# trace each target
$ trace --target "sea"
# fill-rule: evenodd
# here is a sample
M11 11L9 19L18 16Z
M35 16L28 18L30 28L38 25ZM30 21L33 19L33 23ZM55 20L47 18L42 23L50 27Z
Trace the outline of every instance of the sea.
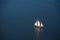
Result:
M59 4L60 4L59 0L2 0L0 1L1 7L0 6L1 10L0 8L1 12L0 13L1 13L0 18L1 18L0 23L1 24L0 27L0 40L60 40L60 31L59 20L60 20L59 16L60 10L59 12L60 8L59 10ZM36 21L36 20L40 20L43 24L43 28L42 29L36 28L34 24Z

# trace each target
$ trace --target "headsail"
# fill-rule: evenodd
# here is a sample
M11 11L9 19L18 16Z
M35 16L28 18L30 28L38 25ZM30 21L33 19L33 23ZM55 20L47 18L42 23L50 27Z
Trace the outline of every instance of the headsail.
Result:
M37 26L37 20L34 25Z

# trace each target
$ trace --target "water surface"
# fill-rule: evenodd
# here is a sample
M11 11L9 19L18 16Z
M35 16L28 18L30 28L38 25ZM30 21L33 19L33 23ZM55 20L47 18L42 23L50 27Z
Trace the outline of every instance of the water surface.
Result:
M2 0L1 3L1 16L0 16L2 20L1 21L1 35L0 33L1 37L1 40L59 40L59 34L60 33L59 29L60 31L59 27L60 29L59 24L59 9L58 5L59 7L59 2L55 0ZM34 24L37 19L38 19L43 22L44 25L43 30L42 32L36 31L35 28Z

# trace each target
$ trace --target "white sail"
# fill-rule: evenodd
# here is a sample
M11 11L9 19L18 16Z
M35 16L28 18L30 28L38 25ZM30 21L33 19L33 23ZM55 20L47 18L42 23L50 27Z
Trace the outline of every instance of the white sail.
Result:
M37 25L39 28L40 24L39 19L37 22Z
M38 20L37 20L34 25L38 27L43 27L43 24Z
M34 25L39 27L40 25L40 24L39 20L37 20Z
M37 26L37 20L34 25Z
M43 24L41 22L41 27L43 27Z

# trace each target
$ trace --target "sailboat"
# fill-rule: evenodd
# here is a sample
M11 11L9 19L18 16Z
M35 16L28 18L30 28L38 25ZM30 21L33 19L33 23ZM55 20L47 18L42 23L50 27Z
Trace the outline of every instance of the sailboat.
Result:
M41 22L38 20L37 20L34 25L38 28L42 28L43 26L42 22Z

